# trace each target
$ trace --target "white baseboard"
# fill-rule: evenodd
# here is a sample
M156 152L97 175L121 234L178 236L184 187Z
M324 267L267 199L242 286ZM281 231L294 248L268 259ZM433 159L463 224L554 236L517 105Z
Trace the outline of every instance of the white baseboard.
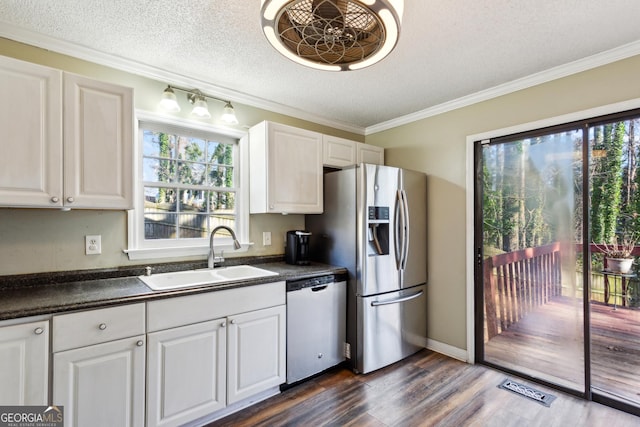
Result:
M435 352L440 353L458 360L465 362L469 362L470 358L469 359L467 350L462 349L437 341L431 339L427 339L427 343L426 348Z

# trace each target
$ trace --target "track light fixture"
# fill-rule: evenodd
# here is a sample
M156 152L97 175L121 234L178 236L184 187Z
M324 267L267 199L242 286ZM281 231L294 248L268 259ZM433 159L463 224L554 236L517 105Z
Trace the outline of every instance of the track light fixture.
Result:
M221 119L224 123L231 124L239 124L234 109L230 101L225 100L209 95L203 93L197 89L186 89L170 85L163 91L160 103L161 108L166 111L175 113L181 111L174 90L186 92L188 101L193 105L193 109L191 113L199 118L204 119L212 118L208 108L207 99L211 99L225 103Z

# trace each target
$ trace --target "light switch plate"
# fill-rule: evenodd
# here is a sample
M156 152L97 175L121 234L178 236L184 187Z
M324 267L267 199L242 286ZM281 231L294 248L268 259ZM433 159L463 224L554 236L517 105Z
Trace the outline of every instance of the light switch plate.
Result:
M269 246L272 244L271 241L271 232L267 231L263 232L263 246Z
M86 235L85 238L85 255L94 255L101 254L101 235Z

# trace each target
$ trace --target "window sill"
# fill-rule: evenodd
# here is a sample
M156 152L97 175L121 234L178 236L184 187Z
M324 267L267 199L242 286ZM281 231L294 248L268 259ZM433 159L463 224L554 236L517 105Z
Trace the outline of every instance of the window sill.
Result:
M202 245L200 246L193 246L162 248L151 248L127 249L122 251L128 255L129 260L135 261L138 260L144 260L168 258L177 258L199 256L207 256L209 253L209 245ZM247 252L250 247L255 243L251 242L241 243L242 248L235 250L232 244L224 245L215 245L214 248L217 253L223 250L227 253L227 255Z

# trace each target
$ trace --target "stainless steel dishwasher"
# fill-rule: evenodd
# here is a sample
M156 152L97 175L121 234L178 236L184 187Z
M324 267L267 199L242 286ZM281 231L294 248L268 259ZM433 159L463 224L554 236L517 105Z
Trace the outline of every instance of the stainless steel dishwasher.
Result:
M346 323L346 277L337 277L333 275L328 275L307 279L287 282L287 384L291 384L323 371L345 361Z

